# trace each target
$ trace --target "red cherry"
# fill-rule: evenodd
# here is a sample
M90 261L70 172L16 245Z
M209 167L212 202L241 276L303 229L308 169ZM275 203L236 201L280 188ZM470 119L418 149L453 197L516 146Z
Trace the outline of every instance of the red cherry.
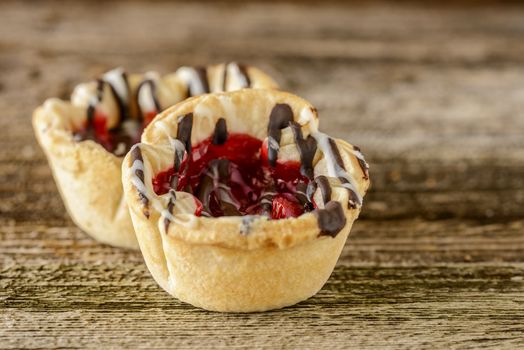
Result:
M154 111L146 112L144 116L144 123L143 121L144 128L153 120L158 113L156 110Z
M263 142L262 143L260 151L260 156L264 164L268 164L268 138L265 138Z
M172 168L165 171L163 171L157 174L152 180L154 192L160 195L167 193L169 189L169 185L171 177L173 174L173 170Z
M226 159L230 161L230 178L226 180L230 195L236 202L241 215L256 214L260 206L260 201L263 194L268 188L277 193L273 206L273 218L297 217L304 212L304 208L295 198L296 187L299 182L307 183L308 179L300 174L300 163L295 161L278 162L274 168L267 163L267 140L263 142L249 135L230 133L225 143L218 145L212 143L212 138L208 138L193 146L190 153L184 157L182 164L176 173L172 167L156 174L153 180L153 187L155 192L160 195L168 193L173 175L178 177L177 191L188 191L192 193L197 193L202 179L207 170L209 162L215 159ZM212 205L208 208L200 208L201 204L196 198L197 207L195 215L199 215L203 209L208 210L211 216L221 216L221 211L214 211Z
M285 218L292 217L296 217L300 216L303 212L303 210L299 203L292 201L281 195L277 195L279 196L275 196L272 202L272 218L275 219Z
M196 207L194 215L197 216L201 216L202 211L203 209L203 205L199 199L193 196Z

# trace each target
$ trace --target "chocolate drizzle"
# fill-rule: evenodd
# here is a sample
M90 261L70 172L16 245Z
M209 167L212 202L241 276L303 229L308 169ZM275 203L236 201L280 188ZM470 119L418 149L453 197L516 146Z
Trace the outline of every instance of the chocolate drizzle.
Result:
M202 92L198 91L194 91L192 85L194 84L188 84L188 95L191 96L196 96L201 94L202 93L209 93L210 91L209 82L207 74L207 69L204 67L194 67L193 70L194 70L203 90Z
M251 85L251 80L247 71L247 66L243 64L233 62L224 65L223 82L222 87L222 91L227 91L228 69L230 65L235 65L238 70L238 73L244 78L246 82L246 86L243 87L248 89Z
M145 183L144 177L143 162L143 158L142 153L140 147L135 146L131 153L131 159L133 166L135 170L133 175L137 177L139 181L143 184ZM139 189L137 188L139 198L142 203L144 207L143 213L148 219L150 215L149 208L149 200L145 193L144 193ZM140 167L135 167L134 163L139 161Z
M128 105L123 97L124 96L120 96L114 86L109 82L108 82L115 97L119 106L120 114L120 121L126 120L129 116L129 112ZM126 72L122 72L122 78L124 82L127 91L128 97L129 95L129 86L127 74Z
M106 77L102 79L97 79L96 84L95 97L89 101L87 108L87 123L86 128L75 133L75 139L79 141L86 140L92 140L102 145L107 151L112 152L118 156L122 156L130 149L132 145L139 141L141 131L141 127L134 119L128 119L128 108L125 96L120 96L118 90L108 78L106 73ZM95 126L95 118L97 106L106 98L105 89L106 86L110 89L111 95L118 107L118 121L117 125L108 130L108 134L102 139L100 139ZM129 92L129 87L127 79L127 75L123 72L114 72L111 74L121 74L114 79L122 79L122 83L125 87L127 95Z
M361 169L363 173L363 179L368 180L369 178L369 166L366 161L365 161L361 152L361 149L357 146L353 146L353 148L357 153L358 151L357 159Z
M215 129L213 134L212 143L216 145L221 145L225 143L227 141L228 135L226 120L223 118L219 118L217 122L216 121Z
M176 193L174 189L170 189L169 192L169 200L167 205L167 209L168 213L172 214L174 207L176 199ZM169 226L171 222L170 218L166 217L164 219L164 228L166 233L168 232Z
M330 201L325 205L324 209L319 209L314 212L317 217L318 226L320 227L320 232L319 236L327 235L332 237L336 237L338 233L342 230L346 223L346 219L343 208L339 202L335 201Z
M87 127L90 129L94 128L93 127L93 123L96 107L96 105L102 101L105 82L101 79L97 79L96 96L94 101L95 102L91 101L90 102L87 109Z
M203 212L210 214L216 214L213 216L239 216L240 214L235 204L231 192L230 188L227 182L230 178L230 171L231 163L226 159L214 159L208 165L208 169L204 175L204 177L197 191L197 197L202 202L203 208Z
M144 112L142 109L139 98L141 90L146 87L149 87L151 91L151 94L154 106L155 106L156 112L160 112L162 109L157 97L157 87L155 82L151 79L146 79L141 82L137 87L136 95L135 96L136 104L138 107L139 115L142 120L146 119L145 118Z
M273 183L270 183L264 190L261 195L259 202L260 202L261 211L261 215L271 218L272 216L272 202L274 197L276 193L276 191L275 187Z
M297 122L291 122L290 124L298 150L300 155L301 161L301 174L305 176L311 180L314 176L313 163L313 159L315 155L317 148L317 142L315 138L310 135L304 139L301 127Z
M339 150L335 140L331 138L329 138L329 144L332 151L332 153L335 159L336 164L342 169L345 170L345 166Z
M307 194L309 201L313 202L313 197L316 190L320 189L322 197L323 205L331 201L332 191L331 186L327 177L323 175L318 175L313 181L309 183L307 190Z
M247 83L247 88L251 87L251 80L250 78L247 70L247 66L243 64L237 64L239 71L245 79Z
M191 150L191 138L193 122L193 113L189 113L179 117L178 122L176 141L180 147L175 146L174 165L174 169L178 172L182 163L185 153L189 153ZM172 176L170 180L170 191L169 189L170 196L167 208L168 213L171 214L173 210L176 199L175 191L177 190L179 178L180 174ZM168 218L164 218L165 231L167 232L170 222Z
M183 148L175 148L175 156L174 167L175 171L178 171L184 156L184 152L191 153L191 138L193 122L193 113L189 113L185 115L178 118L178 122L177 133L176 139L182 144Z
M108 74L120 74L114 71L110 72L106 74L102 81L109 86L116 103L117 103L119 111L119 115L120 121L125 121L128 117L128 107L127 102L125 97L120 95L119 91L107 77ZM126 90L126 94L129 95L129 85L127 75L124 71L121 71L120 76L122 80ZM103 100L100 98L99 102Z
M334 139L329 138L329 145L330 147L337 166L345 172L345 168L344 163L339 150ZM348 191L349 195L349 204L350 208L355 209L361 204L360 201L359 196L355 193L353 189L346 187ZM345 177L339 176L338 178L342 184L351 184L349 180Z
M229 64L225 63L227 64L224 64L223 78L222 83L222 90L223 92L227 91L227 84L228 72L228 68Z
M307 195L307 189L308 185L303 181L299 181L296 186L296 189L295 196L302 205L304 205L306 210L310 210L310 208L307 204L310 202Z
M272 110L269 118L268 133L268 161L271 166L276 166L276 161L278 156L279 146L281 138L281 130L289 126L292 121L294 116L291 107L287 104L276 104Z

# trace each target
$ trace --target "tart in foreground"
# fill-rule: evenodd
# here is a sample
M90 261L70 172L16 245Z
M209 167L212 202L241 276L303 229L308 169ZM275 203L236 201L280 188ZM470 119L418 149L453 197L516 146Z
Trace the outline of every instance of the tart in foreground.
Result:
M49 99L33 113L33 125L36 136L48 159L54 178L67 210L76 225L97 240L114 246L137 249L138 245L123 194L121 179L122 158L139 139L144 129L160 111L186 98L211 92L235 90L243 88L272 88L277 86L271 78L256 68L235 63L227 63L202 68L181 67L174 73L162 76L154 72L143 74L128 74L121 69L111 70L95 81L78 85L68 101Z
M125 194L140 247L150 272L161 287L180 300L205 309L228 312L247 312L268 310L295 304L316 294L328 279L340 254L353 223L360 211L363 197L369 185L368 167L359 149L341 140L332 138L318 131L317 111L307 101L288 93L271 90L244 89L236 92L218 93L188 99L168 109L155 118L142 136L142 142L134 146L125 158L122 167L122 176Z

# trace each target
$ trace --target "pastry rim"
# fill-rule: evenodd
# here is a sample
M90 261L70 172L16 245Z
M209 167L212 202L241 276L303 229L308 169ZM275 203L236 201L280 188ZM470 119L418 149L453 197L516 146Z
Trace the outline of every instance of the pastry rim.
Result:
M198 223L198 227L187 227L173 223L169 225L167 235L172 239L178 239L189 243L214 246L225 248L249 250L267 248L275 248L286 249L302 243L316 239L330 239L330 236L321 235L315 214L308 212L298 217L274 220L269 220L261 216L256 216L254 222L250 223L250 232L246 234L241 234L241 228L245 219L252 216L214 217L210 218L193 216ZM155 123L176 115L183 115L193 110L197 103L207 96L196 96L180 102L159 114L155 119L144 131L142 135L142 142L132 146L141 148L144 160L144 181L151 181L152 177L151 170L145 171L148 158L142 148L156 148L151 139ZM126 156L122 165L123 182L129 207L135 214L144 217L143 206L138 188L131 184L131 177L130 170L133 164L130 151ZM314 116L314 122L318 123L318 114L313 106L305 100L293 94L276 90L244 89L236 91L212 94L216 96L243 94L269 94L282 100L291 99L299 103L305 108L310 108ZM350 209L347 205L343 204L344 215L348 224L357 218L361 208ZM369 185L369 180L361 176L356 179L359 193L363 196ZM354 146L340 139L334 139L341 152L346 152L346 148ZM352 168L361 171L356 156L350 156ZM155 210L151 210L150 217L146 220L158 220L160 226L160 215ZM161 234L163 234L161 227L157 227ZM354 174L350 174L355 178Z

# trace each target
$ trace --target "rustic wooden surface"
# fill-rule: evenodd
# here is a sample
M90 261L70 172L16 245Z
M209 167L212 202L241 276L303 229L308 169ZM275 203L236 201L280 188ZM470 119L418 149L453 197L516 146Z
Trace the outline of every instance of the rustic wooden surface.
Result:
M0 243L0 348L251 348L524 348L524 33L524 7L483 4L474 7L373 4L252 3L120 2L0 2ZM66 215L45 160L31 133L30 112L48 96L67 97L74 85L118 64L136 72L154 69L167 73L182 64L202 64L234 59L259 66L276 76L282 86L312 101L319 108L323 130L361 146L370 162L373 183L361 220L357 222L331 279L318 295L294 307L271 312L244 315L210 313L178 302L159 289L150 277L139 253L119 250L95 243L74 226Z

